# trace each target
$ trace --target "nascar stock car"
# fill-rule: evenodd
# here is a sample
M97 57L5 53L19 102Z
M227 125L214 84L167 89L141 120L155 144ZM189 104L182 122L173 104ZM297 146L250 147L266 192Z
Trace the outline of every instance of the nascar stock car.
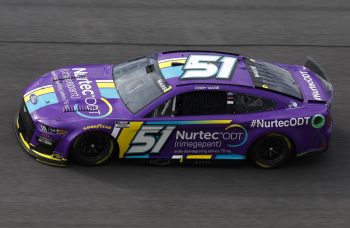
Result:
M330 110L333 96L333 88L323 69L309 57L304 66L280 64L273 64L263 61L247 58L237 54L221 52L187 51L170 51L147 56L116 65L79 65L66 67L49 72L32 83L25 89L19 112L15 120L17 136L23 148L38 161L48 164L62 166L71 158L81 164L90 166L99 165L111 158L113 154L120 159L149 159L149 161L169 161L181 163L190 160L208 161L221 160L247 160L261 168L273 168L283 164L292 158L312 152L327 150L329 143L333 124Z

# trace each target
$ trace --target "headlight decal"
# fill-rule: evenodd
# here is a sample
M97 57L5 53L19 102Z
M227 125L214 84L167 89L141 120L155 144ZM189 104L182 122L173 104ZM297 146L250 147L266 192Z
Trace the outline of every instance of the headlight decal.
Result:
M62 135L66 133L66 131L64 130L53 128L46 125L40 123L40 129L41 131L46 133L57 134Z

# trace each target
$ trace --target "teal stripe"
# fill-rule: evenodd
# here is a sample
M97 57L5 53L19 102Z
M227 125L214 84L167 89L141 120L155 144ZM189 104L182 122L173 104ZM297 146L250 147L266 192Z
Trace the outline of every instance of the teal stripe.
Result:
M215 159L224 159L239 160L244 160L245 158L245 156L238 154L220 154L222 155L217 155L216 154Z
M205 121L148 121L150 122L146 122L146 124L163 125L167 125L165 124L172 125L183 125L200 124L205 124ZM212 122L211 124L213 124Z
M149 154L145 154L147 155L133 155L125 156L125 158L149 158Z
M183 66L172 66L174 67L169 67L163 68L161 69L161 73L162 73L164 78L167 79L175 77L178 77L182 75L183 73L183 69L182 71Z
M119 98L119 94L117 92L115 88L101 88L99 89L102 97L109 98Z
M43 107L54 104L58 103L58 100L56 95L53 91L52 93L49 93L38 96L38 100L36 104L32 104L30 100L26 102L26 105L29 112L31 113Z

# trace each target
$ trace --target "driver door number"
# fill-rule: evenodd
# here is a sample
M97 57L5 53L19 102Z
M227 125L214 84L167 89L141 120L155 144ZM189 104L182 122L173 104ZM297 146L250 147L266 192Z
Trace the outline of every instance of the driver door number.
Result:
M159 125L143 125L134 138L130 144L129 151L128 149L127 154L141 154L145 153L158 154L165 144L173 131L176 127L177 126L168 125L164 127L165 126Z

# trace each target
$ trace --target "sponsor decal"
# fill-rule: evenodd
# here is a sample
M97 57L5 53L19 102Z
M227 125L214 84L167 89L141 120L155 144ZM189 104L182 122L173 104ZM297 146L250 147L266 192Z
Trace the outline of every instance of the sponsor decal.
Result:
M322 100L322 99L317 87L316 86L313 80L309 74L309 73L304 71L300 71L300 73L305 81L308 83L308 86L312 93L312 95L315 100L320 100L318 101Z
M272 120L252 120L250 126L252 128L276 128L291 127L308 125L309 123L310 117L302 117L298 118L292 118L284 120L276 120L278 119Z
M248 138L248 133L246 129L241 125L237 124L234 124L229 126L224 130L226 131L230 129L235 132L236 135L239 135L239 138L237 138L236 142L231 143L233 144L228 144L229 147L237 147L241 146L245 144Z
M160 77L157 81L157 83L163 92L164 93L165 93L171 90L172 88L172 86L168 85L167 82L166 82L161 78Z
M234 124L226 127L224 131L202 131L204 130L197 131L181 130L177 130L175 134L175 149L178 154L180 152L185 153L194 153L198 152L203 153L215 153L215 148L226 147L237 147L241 146L245 144L248 138L248 132L242 125ZM205 150L200 150L196 151L196 149L207 149Z
M59 129L47 126L43 124L39 124L41 132L42 132L46 135L45 133L56 134L62 135L66 133L66 131L64 130Z
M297 102L293 101L292 100L288 106L288 110L289 109L297 108L298 106Z
M109 130L113 127L107 125L101 124L95 124L97 125L93 125L85 126L84 125L83 130L100 129L105 129Z
M77 103L74 107L75 111L76 110L75 114L76 113L81 116L86 118L95 119L103 118L108 116L112 113L113 109L112 105L104 98L99 99L102 101L97 104L97 100L95 99L91 100L95 103L88 103L91 105L96 105L94 106L90 106L91 110L90 108L89 111L82 113L84 112L79 111Z
M107 116L111 114L113 108L109 102L104 98L97 98L95 93L99 90L96 82L89 80L88 73L86 68L73 68L71 69L62 69L58 70L59 75L55 72L52 72L53 78L57 92L61 97L62 102L64 106L63 109L66 110L71 110L73 106L74 112L79 115L86 118L102 118ZM81 101L83 101L83 104L79 103ZM74 103L71 106L70 103ZM83 109L80 107L84 107Z
M258 71L256 67L251 65L250 66L250 67L253 73L254 77L259 78L260 78L259 72Z
M46 128L48 127L42 124L40 124L40 127L41 131L45 132L49 132L48 128Z
M37 105L38 99L38 98L36 94L32 94L31 93L30 98L31 103L35 105L36 103Z
M218 85L207 85L209 86L205 85L197 85L199 86L195 86L195 90L219 90L220 88L220 86Z
M115 128L129 128L130 126L130 122L128 121L116 121L115 124Z
M52 146L54 142L51 140L47 138L40 136L37 138L38 142L39 142L46 145L51 146Z

